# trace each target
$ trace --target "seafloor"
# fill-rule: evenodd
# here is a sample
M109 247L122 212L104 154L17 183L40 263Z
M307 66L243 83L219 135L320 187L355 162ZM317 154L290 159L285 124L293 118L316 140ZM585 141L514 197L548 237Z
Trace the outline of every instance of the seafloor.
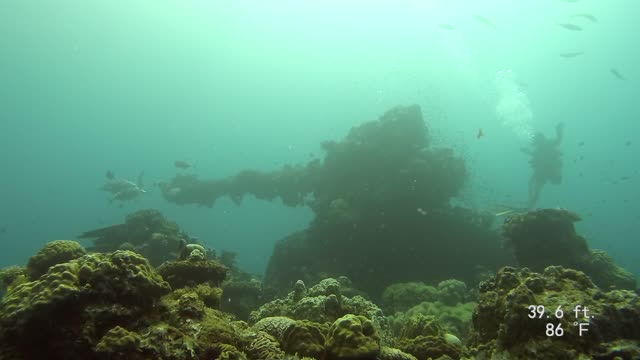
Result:
M608 253L588 247L588 241L574 231L578 215L566 209L511 209L501 224L495 213L451 205L451 199L459 194L469 176L463 159L447 148L433 148L419 106L393 108L378 119L353 128L343 140L324 142L325 158L271 172L247 170L227 179L202 179L182 175L160 185L164 198L173 203L213 206L217 198L228 195L239 204L246 193L268 201L278 198L287 206L309 206L316 215L307 229L292 234L276 243L264 277L259 278L237 267L235 253L205 248L156 210L148 209L130 213L121 224L90 230L78 237L93 239L87 248L72 240L58 240L48 243L24 265L0 269L0 359L315 359L322 360L483 359L640 359L640 304L635 277L614 263ZM558 143L538 141L529 155L538 186L557 179L560 152L554 150ZM549 151L535 151L545 145Z

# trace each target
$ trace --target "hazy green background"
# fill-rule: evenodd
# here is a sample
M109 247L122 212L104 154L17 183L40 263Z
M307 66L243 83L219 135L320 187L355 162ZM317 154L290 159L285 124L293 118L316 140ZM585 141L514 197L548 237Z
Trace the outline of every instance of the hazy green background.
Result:
M225 198L212 209L176 206L161 199L157 191L123 208L109 205L101 187L106 169L132 179L144 168L148 183L175 175L174 159L194 162L201 177L225 177L245 168L274 169L285 163L299 163L321 153L318 145L321 140L342 138L351 126L374 119L393 105L420 103L437 144L452 146L467 159L473 176L461 201L482 208L501 201L520 206L526 198L529 170L526 157L518 149L527 143L501 122L495 107L504 96L496 89L496 72L511 69L532 114L531 127L551 135L556 122L566 123L564 184L545 187L539 206L571 208L585 217L578 227L592 246L608 250L624 265L640 274L640 248L637 231L640 209L638 154L640 54L638 47L640 4L633 0L564 2L560 0L522 1L98 1L0 0L0 154L2 161L0 205L0 266L23 262L48 240L70 238L85 230L120 222L132 210L154 206L214 248L238 251L240 264L251 271L262 272L276 239L307 225L311 211L247 199L239 208ZM584 27L584 31L567 31L556 24L571 21ZM587 12L599 18L596 24L570 15ZM584 56L564 60L559 53L584 50ZM482 14L496 25L496 30L472 18ZM614 67L628 80L615 79L608 70ZM476 140L478 128L482 128L486 137ZM441 29L440 24L451 24L455 30Z

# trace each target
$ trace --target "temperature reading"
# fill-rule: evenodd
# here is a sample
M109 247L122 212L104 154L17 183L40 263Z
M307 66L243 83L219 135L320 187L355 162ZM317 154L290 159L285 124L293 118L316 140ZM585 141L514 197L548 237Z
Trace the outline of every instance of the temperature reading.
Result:
M556 325L552 323L547 323L546 325L546 329L545 334L549 337L556 336L560 337L564 335L564 331L560 323Z

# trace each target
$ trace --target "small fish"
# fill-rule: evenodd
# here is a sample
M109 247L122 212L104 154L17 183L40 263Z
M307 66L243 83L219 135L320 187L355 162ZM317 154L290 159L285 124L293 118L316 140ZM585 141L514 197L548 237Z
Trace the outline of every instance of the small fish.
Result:
M575 52L571 52L561 53L559 55L564 58L572 58L585 54L583 51L579 51Z
M626 141L625 145L628 146L632 145L631 144L631 140L627 140L629 141Z
M442 29L447 30L453 30L456 28L452 25L448 24L441 24L438 26Z
M484 134L482 128L479 128L477 133L476 138L479 139L484 136Z
M557 25L567 30L576 31L580 31L584 30L579 26L574 24L568 23L558 23Z
M582 13L578 14L575 14L570 17L577 18L583 18L595 23L596 22L598 22L598 20L594 15L587 13Z
M473 18L477 21L494 29L498 29L497 28L495 25L495 24L485 17L480 15L473 15Z
M7 231L6 227L2 226L4 227L0 227L0 234L5 234Z
M580 141L578 144L578 146L584 146L585 142L584 141Z
M192 167L192 164L186 161L181 160L177 160L174 162L174 166L177 168L182 169L188 169Z
M116 179L115 178L115 177L114 173L110 170L108 170L105 175L107 179L112 180Z
M626 79L618 70L614 68L610 68L610 70L611 74L620 80L626 80Z

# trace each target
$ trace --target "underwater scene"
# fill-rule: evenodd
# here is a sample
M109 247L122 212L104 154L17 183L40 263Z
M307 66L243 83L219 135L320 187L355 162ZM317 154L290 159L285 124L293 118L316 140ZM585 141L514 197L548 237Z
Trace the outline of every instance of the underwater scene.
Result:
M0 200L0 360L78 359L261 360L640 359L640 240L640 166L640 46L640 3L632 0L502 0L292 1L8 0L0 2Z

